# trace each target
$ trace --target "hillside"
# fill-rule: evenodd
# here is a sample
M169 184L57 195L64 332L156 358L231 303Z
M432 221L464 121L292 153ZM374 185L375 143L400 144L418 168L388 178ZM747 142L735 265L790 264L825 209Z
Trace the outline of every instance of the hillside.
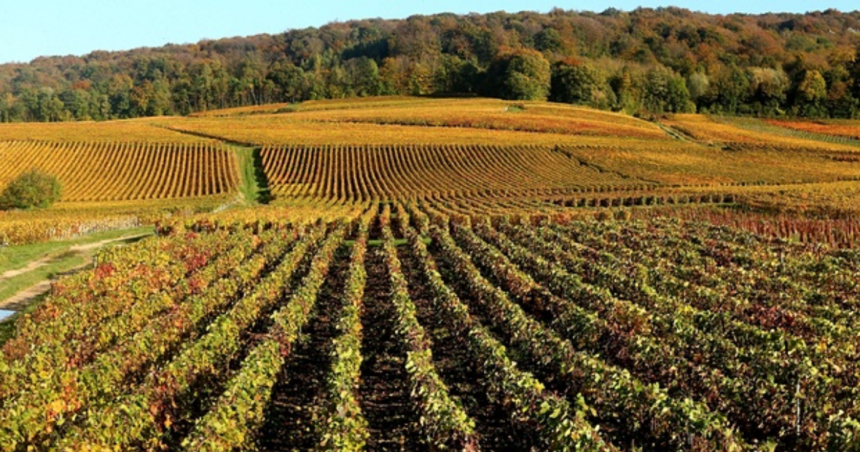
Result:
M856 179L860 150L858 122L821 123L784 122L681 114L650 122L620 114L563 104L531 101L509 102L491 99L374 98L305 102L283 112L278 104L250 108L218 110L189 117L165 117L124 121L0 125L0 148L5 164L0 167L0 184L33 167L58 175L66 189L63 201L161 199L235 193L241 180L234 148L257 149L254 163L275 192L287 197L304 195L344 197L355 201L393 196L438 195L441 181L452 191L496 190L561 193L595 189L608 190L828 182Z
M860 186L860 123L854 121L824 122L791 122L685 114L673 115L656 122L590 108L549 102L484 99L436 99L417 97L376 97L346 100L310 101L286 109L280 104L213 111L188 117L164 117L117 121L0 125L0 189L20 173L35 168L57 175L64 189L60 204L44 212L0 212L0 238L17 244L130 225L151 224L176 215L262 202L302 209L322 203L329 207L399 199L537 200L551 210L572 206L593 206L667 204L722 204L725 200L761 209L849 219L858 212L852 196Z
M653 9L642 8L628 12L611 9L599 13L557 10L541 14L535 12L418 16L402 20L373 19L331 23L322 27L287 31L280 34L202 41L198 43L73 56L43 57L26 64L0 64L0 121L101 120L179 114L271 103L293 103L306 100L381 95L426 95L460 93L515 99L548 99L629 113L689 112L754 115L855 118L860 110L860 64L857 60L860 37L860 12L823 11L804 14L710 15L673 7Z
M686 113L644 119L587 107L541 101L384 96L242 107L177 116L53 124L0 124L0 185L31 166L57 175L66 190L61 200L45 210L0 211L0 267L7 298L0 307L21 310L0 326L0 451L40 450L199 451L424 451L750 451L860 451L860 351L857 346L860 299L860 120L775 120ZM98 231L141 227L139 241L103 248L77 272L50 281L33 270L55 259L82 259L64 239ZM25 307L15 298L36 281L46 295Z

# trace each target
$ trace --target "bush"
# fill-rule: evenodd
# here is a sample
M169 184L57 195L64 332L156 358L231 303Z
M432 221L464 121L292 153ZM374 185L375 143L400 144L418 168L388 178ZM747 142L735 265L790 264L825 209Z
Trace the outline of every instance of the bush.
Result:
M16 209L46 208L61 198L62 187L57 177L34 169L20 175L8 185L0 196L0 210Z

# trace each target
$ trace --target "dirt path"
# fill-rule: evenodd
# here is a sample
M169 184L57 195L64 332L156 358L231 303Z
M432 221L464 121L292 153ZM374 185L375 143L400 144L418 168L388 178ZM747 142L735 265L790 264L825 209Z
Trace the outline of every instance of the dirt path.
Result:
M34 300L50 290L53 280L44 280L19 292L7 299L0 302L0 309L14 311L21 310ZM75 255L81 255L111 243L129 241L143 238L150 234L137 234L85 244L71 246L65 251L57 254L64 255L71 253ZM56 255L33 261L23 268L8 271L0 275L0 282L28 273L49 264L56 259ZM56 277L61 277L81 270L89 266L89 262L68 270Z
M272 392L272 399L266 410L265 422L262 427L257 451L313 451L320 442L319 430L313 426L319 421L317 417L323 408L326 395L327 376L331 367L331 352L332 340L337 333L336 323L341 311L340 297L343 292L349 266L349 257L342 247L336 255L321 289L311 319L304 329L303 338L292 350Z
M19 311L23 309L33 301L50 290L52 284L52 280L44 280L28 288L1 302L0 303L0 309L11 311ZM71 270L73 271L80 270L83 266Z
M0 282L7 280L12 278L29 272L37 269L48 264L52 260L48 256L31 262L24 267L17 269L7 271L0 275Z
M110 239L108 239L97 242L86 244L76 245L69 247L66 251L58 253L53 256L49 256L39 259L33 261L24 267L17 269L10 270L0 274L0 282L13 278L37 269L48 264L54 260L57 254L62 254L69 253L80 254L103 246L110 243L114 242L132 240L141 238L149 234L139 234Z

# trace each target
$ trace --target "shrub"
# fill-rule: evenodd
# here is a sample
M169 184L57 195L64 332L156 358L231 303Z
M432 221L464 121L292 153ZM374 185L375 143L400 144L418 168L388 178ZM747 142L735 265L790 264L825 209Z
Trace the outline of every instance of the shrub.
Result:
M20 175L12 181L8 185L0 196L0 210L17 209L46 208L61 198L62 186L57 177L34 169Z

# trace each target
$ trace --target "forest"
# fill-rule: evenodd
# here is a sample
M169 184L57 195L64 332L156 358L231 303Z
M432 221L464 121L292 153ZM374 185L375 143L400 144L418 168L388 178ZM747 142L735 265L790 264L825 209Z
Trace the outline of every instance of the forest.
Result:
M438 96L485 96L516 100L550 100L645 116L684 112L771 117L860 118L860 13L831 10L802 14L712 15L671 7L625 11L611 9L598 13L555 9L546 14L533 12L416 16L401 20L372 19L330 23L318 28L289 30L281 34L231 38L116 52L96 51L83 56L40 57L29 63L0 64L0 122L40 121L101 120L167 115L185 115L206 110L269 103L291 103L308 100L395 94Z

